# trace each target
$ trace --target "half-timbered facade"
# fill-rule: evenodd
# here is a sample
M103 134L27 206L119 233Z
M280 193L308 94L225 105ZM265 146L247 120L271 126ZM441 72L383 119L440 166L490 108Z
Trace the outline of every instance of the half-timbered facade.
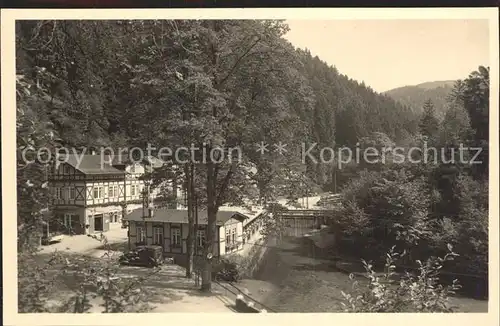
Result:
M55 221L59 223L69 232L79 234L88 234L108 231L111 224L120 224L125 214L143 206L143 191L145 186L144 182L140 177L145 173L145 169L158 167L160 163L150 164L141 164L128 161L102 159L101 155L92 155L74 154L66 156L59 162L55 166L49 175L49 183L53 197L51 208ZM154 197L154 192L149 196Z
M123 213L123 203L125 199L125 186L124 182L125 176L124 172L119 170L108 164L103 164L99 155L69 155L54 166L54 170L49 175L49 182L52 194L52 212L55 217L55 221L61 223L70 232L78 234L108 231L110 223L117 222Z

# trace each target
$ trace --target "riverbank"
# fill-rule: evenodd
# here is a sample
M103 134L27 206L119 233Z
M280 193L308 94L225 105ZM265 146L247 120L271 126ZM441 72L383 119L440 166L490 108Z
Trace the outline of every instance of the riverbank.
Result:
M341 303L343 299L341 291L350 292L352 287L352 282L349 278L348 274L336 268L335 262L317 258L308 246L297 238L286 238L279 244L269 245L260 267L254 274L252 279L245 279L237 286L249 292L252 297L273 309L279 312L343 312ZM457 297L450 300L453 305L457 306L459 312L488 312L488 301Z

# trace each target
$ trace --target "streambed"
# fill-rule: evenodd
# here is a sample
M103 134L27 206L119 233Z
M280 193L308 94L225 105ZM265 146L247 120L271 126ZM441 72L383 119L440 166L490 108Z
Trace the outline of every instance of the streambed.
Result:
M342 292L350 292L352 283L347 274L337 269L333 261L319 258L318 249L313 247L310 243L300 238L290 237L282 239L279 244L274 240L268 242L265 255L252 278L242 280L238 287L243 288L254 298L270 308L278 312L341 312ZM461 312L488 312L488 301L466 298L453 298L452 303L457 306Z

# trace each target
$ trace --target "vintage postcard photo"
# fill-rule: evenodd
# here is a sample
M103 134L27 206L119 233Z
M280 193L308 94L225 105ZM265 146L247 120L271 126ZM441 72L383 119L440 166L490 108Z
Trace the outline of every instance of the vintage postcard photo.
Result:
M285 313L355 313L338 315L347 320L368 313L421 313L418 318L449 319L454 322L496 324L498 309L498 9L392 9L379 10L187 10L183 11L83 10L2 10L2 150L4 265L4 312L12 324L129 324L152 318L162 323L161 313L220 313L219 320L233 320L235 313L267 313L266 318ZM299 322L308 315L298 315L289 322Z

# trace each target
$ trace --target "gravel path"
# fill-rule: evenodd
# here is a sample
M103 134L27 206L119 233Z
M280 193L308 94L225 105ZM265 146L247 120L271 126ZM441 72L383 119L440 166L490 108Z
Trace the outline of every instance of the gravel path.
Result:
M62 241L41 247L41 253L44 254L50 253L56 251L63 251L82 254L90 254L94 251L98 250L103 244L97 240L87 235L76 235L72 236L65 236ZM107 238L109 244L118 244L127 242L127 229L123 229L118 225L113 225L109 231L102 234Z

